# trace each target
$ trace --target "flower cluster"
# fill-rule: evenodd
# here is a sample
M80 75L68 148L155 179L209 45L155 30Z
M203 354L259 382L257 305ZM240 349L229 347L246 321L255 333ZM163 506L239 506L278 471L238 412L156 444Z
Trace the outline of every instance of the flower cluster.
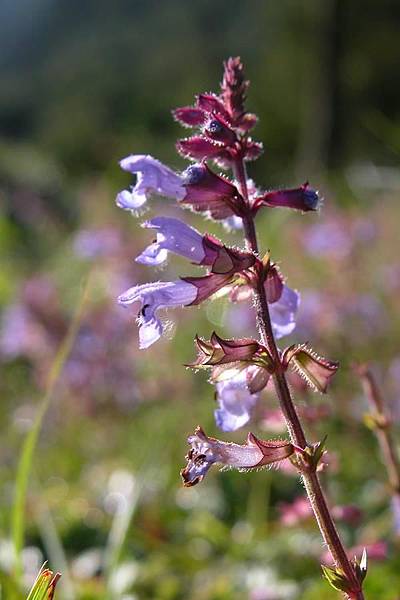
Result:
M244 79L242 63L236 57L226 62L220 94L204 93L197 96L194 105L174 109L173 116L181 125L198 130L192 136L178 141L177 148L181 155L195 163L178 173L149 155L131 155L121 160L120 167L136 176L135 184L117 195L116 205L136 215L151 195L161 195L175 200L178 207L191 209L228 227L239 227L263 208L285 207L305 212L318 209L320 203L319 194L306 183L300 187L262 192L246 177L246 194L235 170L235 165L259 158L263 146L248 135L258 118L245 110L244 103L249 83ZM176 254L205 269L207 273L196 277L183 276L177 281L160 281L135 285L120 295L118 301L125 307L138 303L139 347L148 348L162 336L163 326L159 310L200 304L217 293L227 295L230 301L251 306L256 287L262 284L268 302L273 333L277 339L294 332L300 299L299 293L287 286L280 270L268 257L261 259L250 247L241 248L231 247L207 233L202 233L177 218L158 216L145 221L141 226L155 232L155 238L135 260L139 263L152 266L164 265L170 253ZM248 422L264 389L275 369L267 348L254 340L224 340L214 333L209 343L196 337L199 357L191 366L197 368L211 367L211 382L215 385L218 407L215 411L216 424L224 431L234 431ZM302 345L288 348L282 355L282 368L293 367L317 390L326 391L328 381L337 369L337 365L323 360ZM234 172L234 178L216 172L210 167L211 163Z
M249 470L280 463L288 459L302 475L313 511L335 562L335 568L323 566L324 575L333 587L344 592L346 597L363 600L362 583L366 573L366 557L350 562L338 536L316 474L323 462L324 441L308 444L285 377L289 368L303 378L307 386L317 392L325 393L338 368L337 363L321 357L306 344L293 344L281 351L275 341L294 332L300 298L299 293L288 286L280 270L268 254L262 255L258 248L255 219L260 209L285 208L305 212L318 210L321 204L319 193L307 184L276 190L261 190L246 175L246 163L259 158L263 145L248 135L257 123L257 116L246 111L245 101L249 83L244 76L240 58L230 58L225 64L220 94L204 93L197 96L193 105L175 109L172 114L177 122L195 131L192 135L177 142L178 154L193 162L182 172L176 172L149 155L131 155L121 161L121 167L136 176L135 184L117 195L117 206L136 214L152 194L175 199L177 207L189 209L222 224L227 229L244 228L244 247L233 247L206 233L202 233L176 218L158 216L143 223L144 228L155 230L155 238L135 260L140 264L157 266L166 262L169 252L181 256L206 271L198 276L183 276L177 281L160 281L135 285L119 296L119 303L126 307L135 304L141 306L137 316L140 349L147 348L160 338L164 328L158 312L162 309L197 305L215 296L226 295L230 302L255 307L259 338L224 339L214 331L209 340L195 336L198 356L189 366L197 370L208 370L216 392L217 407L215 417L217 426L224 431L233 431L245 425L253 415L263 389L273 380L291 440L261 440L250 433L244 445L221 441L207 436L199 426L188 440L190 446L186 466L181 472L184 486L192 486L201 482L212 465ZM225 173L216 172L216 168L224 169Z

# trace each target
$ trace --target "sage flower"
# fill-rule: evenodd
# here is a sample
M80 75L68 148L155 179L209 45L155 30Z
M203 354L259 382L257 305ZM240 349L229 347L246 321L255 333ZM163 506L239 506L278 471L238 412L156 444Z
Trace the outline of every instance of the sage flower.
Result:
M296 316L300 302L300 294L296 291L284 285L281 295L278 301L269 304L271 322L274 334L277 339L279 339L293 332L296 326Z
M189 259L194 263L200 264L206 256L203 244L203 236L195 229L187 225L183 222L177 219L165 217L156 217L144 223L143 227L156 230L156 238L135 260L139 263L150 265L160 265L166 261L169 251Z
M137 319L139 327L139 349L146 349L159 339L163 332L163 326L161 321L157 315L157 310L170 307L179 307L189 305L196 299L197 293L197 288L193 285L184 281L175 281L173 282L158 282L143 284L132 287L118 297L118 302L125 307L138 302L141 306Z
M171 169L156 159L149 155L130 155L119 162L122 169L136 175L136 184L128 190L123 190L117 195L116 202L119 207L127 210L134 211L142 207L145 203L151 194L157 194L180 200L186 195L181 176L176 173Z
M188 437L188 442L191 448L187 456L187 466L180 472L185 486L192 486L202 481L211 466L217 463L223 467L236 468L240 470L256 469L267 465L271 465L290 457L294 452L294 448L290 442L281 440L270 440L266 441L258 439L252 433L248 434L246 444L242 445L224 442L207 436L201 427L197 427L194 434Z

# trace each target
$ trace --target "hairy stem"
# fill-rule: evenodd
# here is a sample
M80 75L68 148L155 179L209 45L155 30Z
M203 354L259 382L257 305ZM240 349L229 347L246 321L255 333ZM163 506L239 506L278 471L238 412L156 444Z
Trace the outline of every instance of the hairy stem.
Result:
M262 341L267 347L275 363L274 385L286 423L292 443L304 450L308 445L305 434L296 410L281 363L279 353L272 328L264 284L259 278L255 293L255 298L258 330ZM355 571L348 558L331 515L315 468L302 468L301 473L310 503L323 538L337 566L344 572L352 590L351 599L358 600L364 600L364 596L357 578ZM246 242L247 246L257 255L259 254L254 218L250 210L243 220ZM239 184L241 194L249 205L246 171L243 160L237 160L232 169Z

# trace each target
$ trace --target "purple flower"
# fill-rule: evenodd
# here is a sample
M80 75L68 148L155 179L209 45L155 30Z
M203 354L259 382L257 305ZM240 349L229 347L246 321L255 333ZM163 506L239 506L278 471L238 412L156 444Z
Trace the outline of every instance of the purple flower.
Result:
M73 247L76 254L81 257L87 259L91 259L109 256L117 253L121 248L121 237L119 231L111 227L105 227L98 229L85 229L78 232L73 242Z
M205 252L203 244L203 236L195 229L187 225L183 222L177 219L165 217L157 217L144 223L143 226L150 229L156 229L156 240L145 249L135 260L140 263L150 265L159 265L166 261L169 250L170 251L189 259L194 263L200 264L205 257Z
M296 291L284 285L280 299L278 301L269 304L272 327L274 334L277 339L292 333L296 326L295 318L300 302L300 294Z
M352 236L345 230L344 225L341 221L332 219L324 223L319 223L308 228L303 242L306 250L313 257L320 257L331 256L335 258L342 259L349 255L352 249L353 241Z
M399 493L397 493L392 496L391 504L393 516L393 522L394 530L397 536L400 535L400 497Z
M248 388L248 383L249 371L256 367L250 366L245 369L236 372L233 377L217 382L216 386L217 394L217 401L220 407L214 413L217 426L223 431L227 432L236 430L243 426L250 420L251 414L259 398L259 393L252 394Z
M141 309L137 319L139 327L139 346L141 350L147 348L159 339L163 331L163 326L156 314L159 308L177 307L189 305L197 298L197 288L193 285L184 281L175 281L173 282L157 282L138 285L131 288L119 296L118 301L122 305L127 306L139 301L141 305Z
M117 195L116 202L119 207L128 210L134 211L140 208L146 201L150 194L157 194L181 200L185 195L182 179L179 175L156 159L149 155L131 155L119 161L121 168L137 176L136 185L128 190L124 190Z

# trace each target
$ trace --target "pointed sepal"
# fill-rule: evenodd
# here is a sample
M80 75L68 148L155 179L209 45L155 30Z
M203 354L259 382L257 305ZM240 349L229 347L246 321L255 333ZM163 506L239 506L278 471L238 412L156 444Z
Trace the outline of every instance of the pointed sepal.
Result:
M216 332L213 332L209 341L204 340L196 336L195 341L198 351L198 356L196 360L188 366L195 368L202 366L209 367L217 365L228 364L239 362L254 363L263 360L270 360L268 352L265 347L255 340L246 338L234 340L224 339L218 336Z
M206 115L205 111L200 108L192 106L187 106L174 109L172 113L175 120L185 127L195 127L202 126L206 119Z
M238 249L225 246L222 242L213 236L206 234L203 238L203 245L205 256L201 264L211 266L211 272L217 274L233 274L247 269L253 266L257 260L253 253Z
M181 280L186 282L196 287L197 288L197 292L196 296L190 305L197 305L211 297L215 293L225 287L233 283L235 277L229 274L219 274L209 273L202 277L181 277Z
M367 553L366 548L364 547L360 561L359 562L356 556L352 562L352 563L355 570L356 576L361 586L366 576L368 568Z
M285 349L282 356L282 364L285 369L290 366L301 376L302 376L311 388L315 391L325 393L332 378L340 367L338 362L328 360L320 356L305 344L299 344L293 345Z
M176 145L178 152L185 158L189 158L197 160L212 158L220 154L224 150L225 146L223 143L197 135L192 137L179 140Z

